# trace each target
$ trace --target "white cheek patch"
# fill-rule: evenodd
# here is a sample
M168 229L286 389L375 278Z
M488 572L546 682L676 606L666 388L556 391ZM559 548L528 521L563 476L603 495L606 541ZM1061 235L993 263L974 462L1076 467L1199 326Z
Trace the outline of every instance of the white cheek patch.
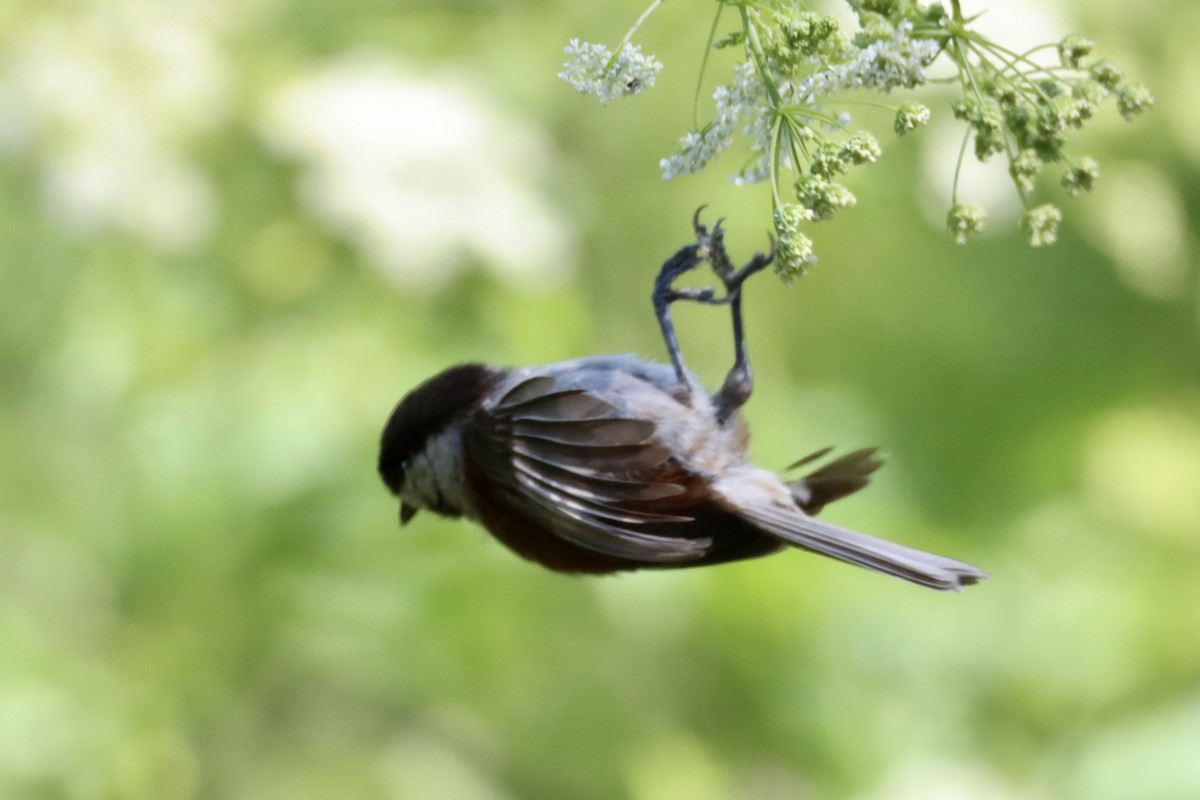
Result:
M464 491L461 430L458 425L453 425L429 441L423 451L414 457L406 469L406 478L401 494L403 499L416 506L462 513L467 512Z

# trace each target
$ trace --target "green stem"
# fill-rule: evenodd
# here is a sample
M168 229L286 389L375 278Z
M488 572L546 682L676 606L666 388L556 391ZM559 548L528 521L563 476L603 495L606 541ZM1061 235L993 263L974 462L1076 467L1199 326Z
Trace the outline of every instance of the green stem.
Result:
M861 100L839 99L837 102L838 105L850 105L875 108L886 110L893 112L899 112L899 106L878 102Z
M1047 43L1033 47L1019 55L1021 60L1026 60L1033 54L1048 49L1057 48L1059 44L1053 43Z
M848 131L849 127L841 123L837 118L823 112L817 111L809 107L781 108L781 113L790 116L789 111L793 111L797 115L802 116L810 120L820 122L839 129L843 131Z
M780 157L781 159L780 147L783 134L782 117L777 116L773 126L771 163L771 185L773 197L774 207L779 208L782 204L779 189Z
M1017 61L1008 59L1004 56L1012 52L996 45L988 45L991 55L1004 65L1004 69L999 70L997 74L1002 75L1011 70L1014 81L1013 87L1027 100L1031 100L1026 90L1031 91L1041 101L1047 103L1051 102L1053 98L1036 82L1030 79L1029 73L1023 73L1019 70ZM1045 72L1051 79L1059 80L1051 69L1040 67L1040 71Z
M961 72L965 72L965 75L970 86L982 106L984 103L984 97L982 92L976 81L974 73L969 60L969 53L964 48L961 39L956 39L955 46L961 58ZM977 54L984 63L987 63L982 53L977 52Z
M761 79L771 100L772 107L779 108L782 104L782 100L779 94L778 89L770 78L765 56L758 37L757 30L750 18L746 5L742 4L739 9L743 30L746 34L747 47L755 61Z
M1013 184L1016 189L1022 205L1027 212L1030 208L1029 200L1026 192L1014 179ZM1005 153L1010 165L1015 161L1015 155L1012 143L1007 135L1004 135L1004 143Z
M1045 47L1050 47L1055 45L1046 45L1032 49L1025 54L1019 54L1004 47L978 34L967 32L967 38L980 47L989 50L995 55L1006 55L1011 58L1014 66L1018 61L1032 68L1032 72L1040 72L1054 79L1058 79L1053 68L1048 68L1029 59L1028 55Z
M969 126L964 133L963 139L960 145L957 162L952 185L952 189L951 206L958 205L958 192L961 170L965 158L966 148L972 132Z
M604 71L606 72L613 67L623 50L624 46L630 42L634 34L649 17L665 0L654 0L651 3L634 23L617 45L605 66Z
M703 86L703 80L721 15L724 8L724 3L718 3L704 51L696 84L695 94L693 100L693 127L699 127L699 104Z
M789 147L793 161L793 172L797 175L802 175L802 165L811 160L803 139L799 137L800 124L790 117L782 116L787 128Z

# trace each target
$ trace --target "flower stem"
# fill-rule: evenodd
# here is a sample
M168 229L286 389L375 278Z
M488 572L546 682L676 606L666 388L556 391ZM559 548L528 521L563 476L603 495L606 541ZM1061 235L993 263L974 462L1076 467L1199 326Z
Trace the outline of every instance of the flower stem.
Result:
M966 148L971 135L971 129L968 127L964 134L959 150L952 186L951 206L958 205L958 191L962 166L965 158Z
M747 47L755 61L757 70L771 100L771 106L778 109L782 102L778 89L770 78L765 55L758 37L757 30L750 17L746 6L743 4L738 7L746 37Z
M631 40L634 34L649 17L665 0L653 0L650 4L629 29L617 45L605 66L606 73L616 62L624 48Z
M724 7L724 3L718 3L716 12L714 16L702 57L693 100L693 127L699 127L699 104L702 91L704 76L721 16Z

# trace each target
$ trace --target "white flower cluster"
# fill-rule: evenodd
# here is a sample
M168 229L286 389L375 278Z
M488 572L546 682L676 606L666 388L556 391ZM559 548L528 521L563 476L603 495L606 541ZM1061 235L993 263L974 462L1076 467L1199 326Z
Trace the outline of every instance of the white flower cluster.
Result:
M741 133L751 141L751 152L759 156L750 164L731 177L735 185L758 182L769 178L773 127L776 119L757 73L751 68L746 79L753 82L753 87L758 90L751 103L743 103L743 115L747 121ZM782 79L776 79L783 94L790 88ZM749 96L748 92L743 92L743 96Z
M717 87L713 95L717 108L713 121L701 131L689 131L679 142L675 153L659 162L664 180L698 171L728 148L741 123L743 134L754 139L756 149L762 149L764 141L769 141L771 115L763 84L752 63L747 62L734 66L734 76L731 83Z
M732 177L737 185L765 180L770 174L770 151L775 117L761 77L751 61L735 66L733 82L717 88L713 96L717 106L713 121L700 131L691 131L680 140L674 154L659 161L663 178L668 179L698 171L728 148L738 128L751 141L751 152L755 155L750 164ZM933 40L911 38L912 23L905 21L893 28L890 34L847 54L848 61L815 72L794 83L775 71L773 62L770 79L778 91L783 106L795 103L813 106L823 97L850 89L863 88L886 91L899 87L912 87L926 82L925 68L937 54L938 46ZM838 121L844 126L849 123L849 114L841 114Z
M257 128L269 149L298 165L300 203L333 235L350 244L365 261L403 289L414 292L438 290L474 264L483 265L499 279L524 287L552 285L566 275L574 261L574 242L568 221L544 191L545 178L556 169L557 157L541 132L507 108L474 90L472 80L452 76L422 75L397 58L378 53L351 53L296 75L269 97Z
M580 93L592 96L601 103L637 94L646 88L654 85L657 74L663 65L652 55L643 54L640 47L627 42L615 58L605 45L582 42L578 39L571 39L563 53L569 57L558 77L569 84Z
M203 245L214 230L219 209L212 173L199 155L209 138L228 126L231 95L229 37L237 28L237 19L214 23L218 16L194 7L167 10L154 3L121 4L121 13L102 4L31 5L30 15L5 19L5 57L0 65L0 157L30 167L49 218L68 231L85 237L120 230L160 252L188 252Z
M904 21L895 27L890 38L882 38L860 49L846 62L812 74L798 83L795 88L796 94L808 102L814 102L816 98L851 89L866 88L886 92L899 87L910 88L926 83L924 68L937 56L939 44L931 39L911 39L912 22Z

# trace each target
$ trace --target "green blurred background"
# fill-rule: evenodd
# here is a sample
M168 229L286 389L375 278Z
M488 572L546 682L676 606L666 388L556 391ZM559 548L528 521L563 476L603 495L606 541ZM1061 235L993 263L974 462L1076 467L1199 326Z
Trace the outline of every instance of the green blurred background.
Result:
M1067 219L1057 247L1029 250L987 174L965 196L994 204L989 234L962 248L941 231L956 132L938 127L887 147L883 161L854 177L859 207L813 230L822 262L792 290L765 276L748 288L749 335L759 386L748 410L757 461L777 468L824 444L883 446L891 459L870 490L827 511L831 519L983 565L995 580L957 596L938 595L799 553L709 570L582 580L547 574L509 555L475 526L422 516L406 530L373 471L379 431L398 396L455 361L540 362L609 351L664 357L647 296L657 264L690 238L689 215L703 201L726 218L735 257L764 246L770 206L765 189L730 186L735 157L704 173L664 184L655 167L690 121L694 75L710 19L708 4L666 3L638 37L668 65L653 93L601 109L554 78L568 37L615 42L641 10L637 2L294 0L0 2L0 797L93 799L454 798L693 800L784 798L1190 800L1200 797L1200 313L1193 229L1200 202L1199 5L1181 0L993 4L995 22L1048 41L1079 30L1156 91L1159 107L1131 126L1109 109L1075 150L1098 157L1105 175L1093 196L1063 203ZM715 384L731 358L725 315L688 307L677 314L691 365Z

